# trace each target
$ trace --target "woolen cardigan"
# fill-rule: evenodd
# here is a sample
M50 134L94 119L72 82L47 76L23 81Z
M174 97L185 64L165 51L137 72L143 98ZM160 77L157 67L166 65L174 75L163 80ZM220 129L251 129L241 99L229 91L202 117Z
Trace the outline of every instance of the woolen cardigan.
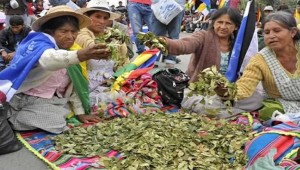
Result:
M190 75L190 82L194 82L198 80L198 76L201 71L206 68L216 65L219 70L220 66L221 56L219 45L219 40L217 36L212 29L208 31L201 31L193 33L191 36L177 40L171 39L166 38L167 47L169 54L176 55L188 54L192 54L188 67L186 72L189 77Z

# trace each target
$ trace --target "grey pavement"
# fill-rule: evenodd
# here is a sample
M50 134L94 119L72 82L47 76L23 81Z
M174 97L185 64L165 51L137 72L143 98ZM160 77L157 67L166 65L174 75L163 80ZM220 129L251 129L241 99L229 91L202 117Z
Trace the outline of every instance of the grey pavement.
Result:
M50 169L47 165L24 147L21 150L16 152L4 155L0 155L0 170L46 170ZM177 58L181 59L181 63L175 65L175 67L181 69L182 71L186 71L188 63L190 58L190 54L188 55L181 55ZM180 38L185 37L189 35L188 33L181 33ZM164 67L164 63L159 62L159 67Z
M49 170L48 166L42 161L32 153L24 147L21 150L16 152L4 155L0 155L0 170Z
M187 69L188 64L190 59L191 54L186 54L188 55L180 55L176 57L182 61L178 64L175 64L175 67L179 69L180 69L185 72ZM186 33L182 32L180 35L180 38L187 37L189 35L191 35L191 33ZM158 61L159 68L164 68L165 64L160 61L159 63Z

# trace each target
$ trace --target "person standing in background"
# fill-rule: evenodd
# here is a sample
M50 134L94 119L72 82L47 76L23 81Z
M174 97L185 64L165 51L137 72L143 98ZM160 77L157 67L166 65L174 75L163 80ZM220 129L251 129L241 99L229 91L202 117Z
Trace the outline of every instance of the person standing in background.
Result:
M122 1L120 1L118 2L119 6L116 7L116 11L119 11L124 14L128 12L127 11L126 6L124 6Z
M6 27L9 27L9 21L11 17L11 16L15 15L19 15L23 18L25 25L30 26L30 24L28 22L28 15L27 2L32 2L32 0L6 0L2 1L4 7L4 11L6 16L6 23L5 21Z
M128 15L132 30L135 37L140 32L142 32L143 25L145 22L147 26L149 31L152 31L152 27L151 23L152 15L151 4L151 0L128 0L127 8L128 12ZM137 53L139 54L145 51L145 47L136 37L135 39L135 43L137 47Z
M152 15L152 30L155 35L160 36L166 36L171 39L179 39L180 29L184 13L184 8L185 0L176 0L177 3L181 6L183 10L176 16L172 19L170 23L168 24L167 25L159 21L155 16L156 15ZM171 68L173 68L175 64L180 62L180 60L175 57L177 56L173 55L169 55L167 56L163 56L163 62L166 63L166 67Z

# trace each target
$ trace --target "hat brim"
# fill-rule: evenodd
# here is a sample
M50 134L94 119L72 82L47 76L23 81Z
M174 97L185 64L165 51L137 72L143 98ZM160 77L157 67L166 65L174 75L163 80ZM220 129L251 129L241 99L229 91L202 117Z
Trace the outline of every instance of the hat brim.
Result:
M34 22L33 23L31 27L33 31L39 31L41 26L45 23L51 19L63 16L73 16L77 18L79 22L79 28L81 29L86 27L90 25L91 23L91 19L88 17L80 13L76 12L64 11L60 11L62 12L57 12L44 15L46 16L41 17Z
M108 19L112 20L116 19L120 17L121 17L121 15L113 12L102 9L100 9L91 7L89 8L82 8L77 10L77 12L82 13L80 14L85 14L86 12L93 11L100 11L105 12L110 14L110 18Z

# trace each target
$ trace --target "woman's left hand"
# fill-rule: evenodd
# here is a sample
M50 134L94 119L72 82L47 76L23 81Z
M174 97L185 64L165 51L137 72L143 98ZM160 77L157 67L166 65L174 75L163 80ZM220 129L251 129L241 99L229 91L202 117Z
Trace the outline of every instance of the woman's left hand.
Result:
M97 123L101 121L101 118L99 116L95 115L87 115L83 114L81 115L77 115L78 120L83 123Z
M216 94L220 97L225 98L229 96L226 96L227 91L228 93L228 88L224 87L224 84L217 84L217 86L214 90Z

